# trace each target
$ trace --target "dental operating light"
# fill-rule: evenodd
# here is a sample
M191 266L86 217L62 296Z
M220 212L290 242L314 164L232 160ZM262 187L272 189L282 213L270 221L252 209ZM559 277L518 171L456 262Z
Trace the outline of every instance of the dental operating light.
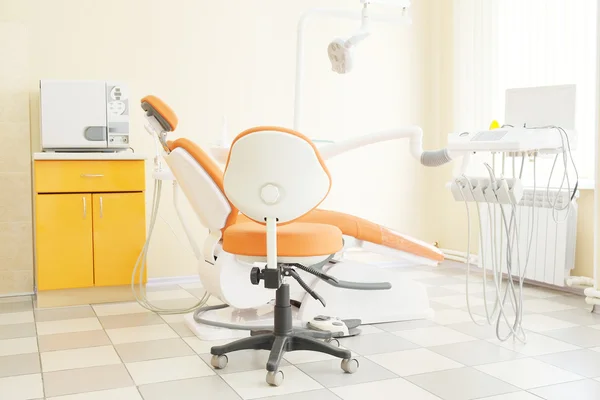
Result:
M367 38L370 34L370 19L369 4L378 4L401 7L405 10L410 5L410 1L392 0L382 1L360 0L363 6L361 16L361 25L359 30L346 39L342 38L334 38L327 47L328 57L332 65L332 71L342 75L352 71L354 64L354 51L359 42Z
M354 50L358 43L365 39L370 35L369 26L369 18L368 3L364 3L361 18L361 26L359 30L347 39L339 38L335 38L328 46L328 56L332 66L332 71L342 74L350 72L354 65Z
M359 29L347 37L334 38L327 46L328 57L331 63L331 70L339 74L345 74L351 72L355 65L354 53L358 44L369 36L371 32L371 22L383 22L398 25L411 23L411 19L404 13L411 4L411 0L360 0L362 11L355 11L339 9L324 9L318 8L309 10L302 15L298 24L296 64L295 99L294 120L294 130L301 131L300 123L302 103L302 84L304 65L304 30L308 19L313 16L332 17L356 20L361 22ZM402 15L391 15L382 13L377 15L371 14L370 6L374 4L403 9Z

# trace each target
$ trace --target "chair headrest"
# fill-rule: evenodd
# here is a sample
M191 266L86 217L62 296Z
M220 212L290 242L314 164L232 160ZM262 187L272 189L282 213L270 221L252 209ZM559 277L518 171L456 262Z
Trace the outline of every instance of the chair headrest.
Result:
M178 118L174 112L164 101L153 95L148 95L141 99L141 107L146 113L146 117L154 117L166 132L172 132L177 128L178 122Z

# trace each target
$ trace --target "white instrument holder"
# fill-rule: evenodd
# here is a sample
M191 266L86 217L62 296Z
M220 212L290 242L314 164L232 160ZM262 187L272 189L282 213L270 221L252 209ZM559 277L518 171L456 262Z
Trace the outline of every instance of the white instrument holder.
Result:
M519 204L524 194L524 189L521 180L517 178L500 178L492 182L487 178L480 178L472 177L467 179L469 180L471 187L470 189L464 178L459 178L447 185L456 201L481 202L504 204Z

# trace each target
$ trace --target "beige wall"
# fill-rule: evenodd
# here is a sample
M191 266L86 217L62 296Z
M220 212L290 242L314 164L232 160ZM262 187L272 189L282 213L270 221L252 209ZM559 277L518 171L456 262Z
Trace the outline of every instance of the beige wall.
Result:
M0 141L4 149L0 157L0 293L23 293L32 291L33 283L33 274L31 184L31 172L29 134L29 102L27 92L28 47L27 30L23 24L6 22L0 20Z
M37 150L39 142L37 96L39 79L116 79L128 82L132 97L132 144L136 151L153 156L153 143L143 128L142 112L136 112L136 100L149 93L162 96L180 116L180 126L174 137L186 136L206 147L220 136L222 114L226 114L231 136L251 126L265 124L292 125L293 113L296 39L296 26L301 13L312 7L351 8L359 5L345 0L263 1L145 0L20 0L0 2L0 19L18 24L9 26L1 38L14 40L16 33L22 34L18 48L10 50L21 56L18 62L29 67L17 93L31 96L32 147ZM425 127L427 145L434 145L439 136L429 134L435 127L435 118L430 109L434 86L430 78L435 38L429 26L434 1L418 0L413 7L414 24L405 28L374 24L374 34L358 48L356 71L346 77L331 73L325 47L334 36L345 36L356 30L358 22L316 18L306 25L306 68L303 131L312 137L334 139L397 126L416 124ZM424 221L426 212L420 201L428 185L422 182L426 172L409 155L407 143L395 142L375 145L341 156L330 163L335 184L324 206L360 215L412 235L433 241L437 236ZM168 184L163 193L160 215L150 251L149 277L196 275L196 263L175 214L171 199L171 189ZM207 234L186 204L184 212L201 242ZM29 156L23 152L17 162L25 166L22 181L29 181ZM11 223L10 230L31 226L31 217L29 212L24 220ZM29 187L23 186L19 195L19 208L29 201ZM29 283L18 290L31 290L31 258L22 264L28 274ZM29 139L24 124L18 136L24 146ZM0 197L11 184L3 184L0 177ZM172 233L165 221L172 225L176 234ZM148 189L153 188L149 172ZM12 289L0 286L0 293ZM22 250L30 256L31 248Z

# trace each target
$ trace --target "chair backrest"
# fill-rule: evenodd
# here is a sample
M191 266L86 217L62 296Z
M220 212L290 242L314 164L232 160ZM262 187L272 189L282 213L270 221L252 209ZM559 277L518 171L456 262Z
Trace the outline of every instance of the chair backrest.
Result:
M315 145L304 135L286 128L265 126L253 128L242 132L232 143L224 174L224 190L228 200L245 215L258 222L265 223L266 218L277 218L278 224L290 222L303 216L315 208L326 198L331 186L331 178L328 170Z
M182 190L202 223L206 227L212 232L222 231L236 222L239 211L225 196L223 186L223 175L222 171L215 161L195 143L185 138L174 140L167 143L171 152L165 159Z
M165 142L165 149L168 153L164 158L193 209L204 226L212 232L222 231L235 222L239 212L227 199L223 191L223 175L222 171L215 161L197 145L188 139L183 138ZM164 102L156 96L150 95L141 99L141 106L145 113L146 118L155 131L160 134L175 131L178 124L178 118L172 109Z

